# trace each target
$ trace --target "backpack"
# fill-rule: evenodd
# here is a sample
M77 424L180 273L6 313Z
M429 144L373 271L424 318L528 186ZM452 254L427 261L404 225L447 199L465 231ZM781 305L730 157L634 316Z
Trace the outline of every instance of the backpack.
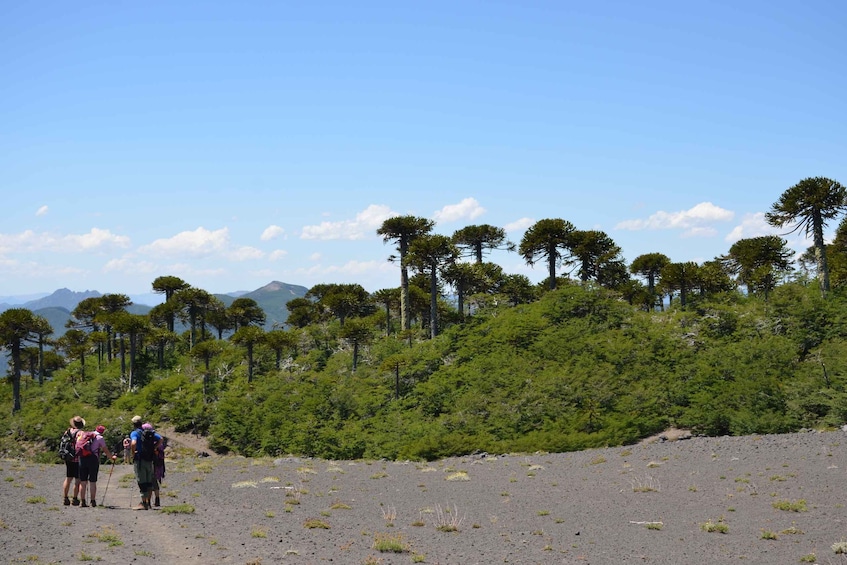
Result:
M155 457L155 448L157 442L155 432L152 430L144 430L141 435L140 459L146 461L153 461Z
M93 432L83 432L77 434L76 451L77 455L81 457L89 456L93 454L92 444L97 435Z
M77 432L73 432L67 428L61 437L58 450L58 454L61 459L66 462L72 462L76 456L76 438Z

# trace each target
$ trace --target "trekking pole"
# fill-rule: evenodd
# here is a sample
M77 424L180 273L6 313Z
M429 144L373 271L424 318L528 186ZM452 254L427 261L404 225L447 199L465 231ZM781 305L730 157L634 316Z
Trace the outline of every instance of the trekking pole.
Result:
M113 458L108 478L107 477L107 482L106 486L104 490L103 497L100 503L102 507L104 505L106 493L108 492L108 488L109 484L115 464L115 460Z

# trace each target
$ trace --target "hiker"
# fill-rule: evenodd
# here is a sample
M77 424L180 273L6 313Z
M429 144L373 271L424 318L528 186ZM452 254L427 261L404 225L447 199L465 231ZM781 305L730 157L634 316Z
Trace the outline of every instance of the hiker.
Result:
M144 431L141 417L136 415L131 420L134 428L130 435L131 441L131 448L134 459L133 465L136 479L141 495L141 502L134 510L148 510L151 506L150 501L154 478L153 460L155 451L161 445L162 437L154 432L152 428Z
M79 493L80 486L79 475L79 460L76 456L71 460L65 460L66 470L66 475L63 484L63 502L65 506L72 505L77 506L80 504ZM80 430L84 428L86 424L85 420L80 416L76 415L69 420L70 426L65 433L72 435L74 446L76 442L76 437ZM73 481L74 486L73 489L73 502L69 498L70 485Z
M124 459L124 464L129 464L132 462L131 453L131 440L129 436L128 436L123 439Z
M156 449L153 462L154 478L152 489L153 495L153 506L160 507L160 485L165 476L165 450L167 446L167 439L162 435L162 440ZM149 429L154 430L151 423L146 423L141 426L143 430Z
M110 460L115 461L117 456L111 453L102 434L106 431L104 426L98 425L93 433L83 431L78 434L79 472L80 487L79 494L81 501L81 507L86 507L86 493L90 483L90 504L92 508L97 506L96 500L97 482L99 472L101 453L105 453Z

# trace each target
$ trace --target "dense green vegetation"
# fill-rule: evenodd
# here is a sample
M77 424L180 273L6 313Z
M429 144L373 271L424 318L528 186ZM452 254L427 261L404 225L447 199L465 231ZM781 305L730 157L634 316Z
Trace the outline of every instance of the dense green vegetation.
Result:
M145 352L136 363L141 367L138 387L127 392L117 359L90 370L84 382L75 361L42 384L23 378L21 410L12 414L11 387L2 387L2 425L13 433L4 440L5 453L19 453L27 443L44 444L53 457L52 447L71 415L79 413L118 432L135 412L183 431L208 434L215 449L248 455L296 453L331 458L432 458L481 450L491 452L561 451L632 442L675 424L706 434L782 433L803 427L838 426L847 419L847 319L847 296L837 288L824 299L816 284L789 283L776 288L767 300L731 292L691 301L687 308L648 312L632 307L611 291L592 285L563 282L531 304L488 306L431 340L419 328L410 345L405 336L375 336L361 348L357 370L353 373L353 350L336 321L294 330L299 340L278 370L273 350L263 345L254 354L255 375L249 384L244 348L224 339L206 374L204 359L177 348L166 353L166 368L157 370L155 355Z
M285 326L265 330L268 314L252 298L241 297L226 303L172 275L154 279L152 288L166 297L146 315L130 313L130 299L120 293L82 299L74 310L68 331L55 340L48 320L20 307L0 312L0 344L11 362L6 386L0 387L0 424L12 432L0 440L0 453L19 454L34 446L36 455L52 461L59 436L74 413L106 426L115 447L134 413L179 431L207 435L214 450L251 456L297 454L336 459L373 458L431 459L477 451L498 452L564 451L629 443L675 425L708 435L788 432L799 428L840 426L847 420L847 220L842 220L832 244L824 244L821 228L847 209L847 190L834 180L808 178L784 193L766 218L774 225L804 227L815 242L795 267L785 241L776 235L742 239L713 261L676 263L660 253L643 254L626 267L619 248L604 232L579 230L563 219L544 219L529 228L519 246L505 240L504 230L491 226L467 226L449 237L430 234L433 222L410 216L391 218L376 233L397 245L401 287L369 293L358 284L320 284L286 303ZM528 264L546 263L549 278L538 286L483 259L492 248L517 251Z

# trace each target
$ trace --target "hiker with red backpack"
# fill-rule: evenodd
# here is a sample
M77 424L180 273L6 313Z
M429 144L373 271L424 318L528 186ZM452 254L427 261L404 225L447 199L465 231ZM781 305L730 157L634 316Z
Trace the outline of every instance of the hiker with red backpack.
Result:
M97 482L99 471L101 453L105 453L110 460L115 460L116 456L110 452L102 434L106 431L104 426L98 425L94 431L80 431L77 435L77 451L79 458L79 476L80 484L79 495L81 500L80 507L87 507L86 498L86 492L90 483L90 501L91 507L97 507L96 498Z
M86 423L84 419L80 416L76 415L70 419L70 427L64 432L60 442L59 455L65 463L66 467L66 475L63 484L63 502L65 506L73 505L77 507L80 503L79 494L80 487L79 472L79 460L76 454L76 449L75 447L77 434L85 427ZM73 489L73 503L69 498L70 485L73 481L74 486Z
M154 469L155 452L161 446L162 437L153 430L151 425L148 429L143 429L142 417L138 416L133 416L132 421L134 428L130 435L131 441L131 448L134 455L134 470L136 479L141 495L141 502L134 510L148 510L151 506L151 496L155 480Z

